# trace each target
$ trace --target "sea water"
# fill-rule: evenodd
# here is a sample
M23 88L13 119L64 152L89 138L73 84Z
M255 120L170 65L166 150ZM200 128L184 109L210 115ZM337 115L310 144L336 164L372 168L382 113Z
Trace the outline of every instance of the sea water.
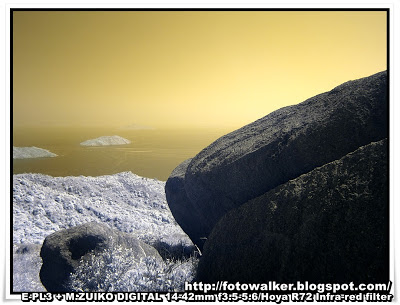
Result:
M40 173L55 176L96 176L113 174L126 171L145 177L158 179L163 181L167 180L173 169L186 159L193 157L203 149L217 139L234 129L208 128L189 129L185 128L175 129L164 129L130 130L107 128L58 128L13 128L13 146L24 147L34 146L46 149L58 155L52 158L20 159L13 160L13 173ZM132 141L127 145L89 147L81 146L80 143L86 140L110 135L117 135Z

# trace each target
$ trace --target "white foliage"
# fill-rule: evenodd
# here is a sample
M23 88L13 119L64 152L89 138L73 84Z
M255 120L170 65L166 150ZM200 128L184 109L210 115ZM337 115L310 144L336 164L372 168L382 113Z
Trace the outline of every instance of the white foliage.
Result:
M138 291L142 292L151 291L183 291L185 282L189 282L193 280L198 260L192 257L188 259L175 261L169 260L165 262L159 260L154 257L145 257L137 260L131 249L127 249L120 246L117 246L97 254L93 252L83 259L81 261L75 272L71 274L70 281L70 287L72 291L83 292L131 292Z
M119 174L94 177L55 177L39 174L23 174L13 175L13 244L42 244L46 236L61 229L72 227L93 221L107 224L111 227L131 234L149 244L166 244L168 249L180 249L192 246L192 242L175 221L170 211L165 198L165 182L141 177L129 172L124 172ZM116 290L124 288L135 289L140 286L147 291L144 283L151 285L156 282L151 275L150 268L162 268L152 271L161 273L169 287L176 287L178 278L190 278L185 270L191 268L191 264L184 262L171 273L172 279L163 274L170 264L162 265L153 265L148 261L137 262L139 269L135 268L123 272L125 280L117 281L115 273L109 271L108 276L112 281L107 278L99 278L98 284L101 289ZM43 287L39 281L38 273L41 265L41 257L37 254L18 254L14 256L13 291L42 291ZM122 272L129 261L129 252L117 253L113 251L108 259L111 270L117 267ZM100 260L91 269L95 278L104 267ZM140 282L134 275L137 270L144 270L144 266L148 272L139 271L144 282ZM126 257L128 262L122 261ZM106 256L102 258L107 261ZM144 280L149 278L153 280Z
M13 290L16 292L37 292L46 291L40 281L39 277L39 273L42 263L41 259L39 255L39 250L35 251L31 251L26 253L17 253L14 248L13 259Z
M162 241L170 245L192 245L191 241L175 221L166 202L164 188L165 182L141 177L129 172L124 172L119 174L93 177L53 177L40 174L25 174L13 175L13 242L21 244L28 243L42 243L46 236L56 231L93 221L104 223L123 232L132 233L140 239L151 244L157 241Z

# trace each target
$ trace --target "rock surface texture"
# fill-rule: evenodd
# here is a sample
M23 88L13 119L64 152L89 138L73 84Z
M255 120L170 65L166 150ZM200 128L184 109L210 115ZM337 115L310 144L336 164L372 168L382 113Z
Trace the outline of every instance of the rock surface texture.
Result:
M166 184L165 190L166 194L167 201L173 203L184 203L188 202L185 190L184 180L187 167L192 159L188 159L175 168L171 174ZM188 207L183 204L169 204L170 209L173 215L177 222L180 226L185 232L192 232L192 235L201 235L205 228L193 232L193 229L201 228L202 223L206 222L202 220L202 214L196 211L197 210L192 210L190 215L188 215ZM197 222L195 227L193 222Z
M222 216L232 209L238 207L280 185L327 163L337 160L362 146L388 137L388 123L387 72L380 72L372 76L344 83L330 91L311 98L297 105L282 108L256 121L220 138L204 149L192 159L181 164L172 174L166 184L167 201L176 220L195 243L202 249L205 239Z
M388 171L387 140L382 140L362 147L340 159L313 170L283 184L229 212L215 226L206 243L198 270L198 281L213 282L220 280L247 282L265 282L271 280L282 282L308 281L316 283L321 282L356 282L360 283L387 282L389 278L389 250Z
M118 246L122 246L125 248L133 249L136 253L136 260L148 256L156 257L158 259L163 260L155 249L130 235L110 228L106 225L93 222L67 229L58 231L46 237L41 249L41 255L43 263L40 273L40 278L47 291L52 292L64 292L69 291L68 284L70 273L74 271L79 264L80 260L92 251L99 252Z

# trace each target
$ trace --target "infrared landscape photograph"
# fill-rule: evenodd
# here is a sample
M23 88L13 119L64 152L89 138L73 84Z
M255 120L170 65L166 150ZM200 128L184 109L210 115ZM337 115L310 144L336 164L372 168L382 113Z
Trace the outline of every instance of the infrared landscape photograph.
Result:
M389 206L389 90L388 9L140 9L12 9L11 14L11 140L12 147L11 200L11 266L10 293L18 295L24 292L183 292L199 283L213 284L208 301L216 301L221 283L264 284L270 282L291 284L307 282L317 284L339 283L342 290L350 284L388 284L390 279ZM217 301L234 300L231 295L221 295Z

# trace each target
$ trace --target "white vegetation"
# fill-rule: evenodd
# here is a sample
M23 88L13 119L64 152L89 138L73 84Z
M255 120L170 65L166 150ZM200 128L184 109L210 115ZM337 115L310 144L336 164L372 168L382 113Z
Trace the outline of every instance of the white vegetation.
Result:
M136 261L132 251L121 246L117 246L95 255L93 251L89 256L82 259L77 269L71 274L70 281L70 285L71 291L82 292L132 292L137 291L144 292L161 291L159 292L176 291L183 291L185 282L193 280L198 260L192 257L184 260L167 260L166 262L158 260L154 257L146 257Z
M103 136L98 138L87 140L83 142L80 143L81 146L101 146L120 145L124 145L129 144L132 142L129 140L124 138L117 135L113 135L115 136Z
M30 291L37 292L46 291L40 281L39 273L42 263L40 256L40 248L33 248L25 253L17 253L16 248L17 250L18 246L14 244L13 257L13 290L16 291L23 291L21 292Z
M55 177L39 174L23 174L13 175L13 244L42 244L46 236L56 231L93 221L104 223L115 229L129 233L150 245L159 244L167 246L167 251L180 248L193 246L192 242L175 221L166 202L164 188L165 182L141 177L129 172L124 172L119 174L94 177ZM14 291L38 291L36 284L41 284L28 282L28 278L38 278L36 264L39 254L25 253L14 257ZM158 266L161 277L165 278L163 266ZM119 257L117 261L129 253L119 256L113 253L113 257ZM32 277L24 276L27 272L32 273ZM143 261L139 267L148 264ZM165 263L168 270L169 263ZM106 282L102 287L106 289ZM188 271L185 276L190 276ZM123 264L118 263L122 268ZM187 265L186 261L183 266Z
M13 159L20 159L37 158L56 157L57 155L53 153L48 150L40 148L34 146L30 147L17 147L13 146Z
M94 177L79 176L61 177L55 177L39 174L23 174L13 175L13 241L18 244L35 243L41 243L47 235L64 228L68 228L93 221L107 224L112 228L125 232L133 234L143 241L151 244L157 241L161 241L171 245L180 244L192 245L191 241L177 224L170 211L165 198L165 182L138 176L130 172L117 173L119 174Z

